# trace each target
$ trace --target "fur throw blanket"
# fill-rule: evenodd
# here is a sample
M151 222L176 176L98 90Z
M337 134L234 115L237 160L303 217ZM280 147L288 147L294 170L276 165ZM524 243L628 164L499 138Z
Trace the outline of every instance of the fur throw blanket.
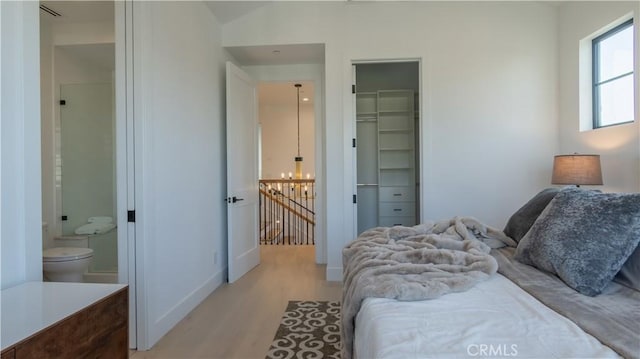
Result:
M516 243L501 231L484 225L475 219L466 217L457 217L450 220L426 223L412 227L378 227L366 231L343 249L343 261L344 271L341 320L342 359L351 359L352 355L355 318L364 299L368 297L389 298L406 301L433 299L448 293L465 291L481 281L485 280L497 271L498 267L496 260L489 254L490 249L507 245L515 247Z

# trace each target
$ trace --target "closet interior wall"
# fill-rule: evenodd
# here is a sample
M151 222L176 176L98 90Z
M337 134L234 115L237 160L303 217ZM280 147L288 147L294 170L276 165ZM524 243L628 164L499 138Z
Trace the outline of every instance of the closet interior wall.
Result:
M420 217L419 188L420 184L419 151L420 146L419 129L419 62L393 62L391 63L368 63L355 65L356 91L356 103L357 177L356 181L357 193L358 233L377 226L392 226L396 225L411 226L418 223Z

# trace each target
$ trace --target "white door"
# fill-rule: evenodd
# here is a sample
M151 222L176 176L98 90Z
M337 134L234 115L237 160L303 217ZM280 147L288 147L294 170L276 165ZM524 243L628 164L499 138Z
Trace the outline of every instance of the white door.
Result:
M228 279L231 284L260 263L260 253L258 231L258 158L257 95L255 82L243 71L232 63L227 62L226 69L227 142L227 205L228 227Z

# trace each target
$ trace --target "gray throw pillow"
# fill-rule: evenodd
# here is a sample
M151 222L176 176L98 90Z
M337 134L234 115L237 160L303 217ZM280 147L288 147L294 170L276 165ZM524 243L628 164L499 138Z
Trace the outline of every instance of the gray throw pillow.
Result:
M640 245L639 245L627 260L613 280L617 282L635 290L640 291Z
M521 262L558 275L565 283L582 294L594 296L600 293L611 281L638 245L640 238L640 194L602 193L574 188L568 188L559 192L540 215L527 234L522 238L516 250L515 259Z
M519 242L529 230L539 216L549 203L556 195L560 190L557 188L547 188L537 194L513 214L509 219L503 231L508 237L512 238L515 242Z

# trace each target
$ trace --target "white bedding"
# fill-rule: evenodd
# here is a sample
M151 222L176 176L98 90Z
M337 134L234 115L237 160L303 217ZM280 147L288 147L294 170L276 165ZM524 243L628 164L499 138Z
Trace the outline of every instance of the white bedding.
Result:
M619 358L618 354L581 329L571 321L548 308L502 275L496 274L490 279L477 285L466 292L449 294L434 300L403 302L390 299L366 298L356 318L355 331L354 357L358 359L389 358L485 358L489 357L536 358Z

